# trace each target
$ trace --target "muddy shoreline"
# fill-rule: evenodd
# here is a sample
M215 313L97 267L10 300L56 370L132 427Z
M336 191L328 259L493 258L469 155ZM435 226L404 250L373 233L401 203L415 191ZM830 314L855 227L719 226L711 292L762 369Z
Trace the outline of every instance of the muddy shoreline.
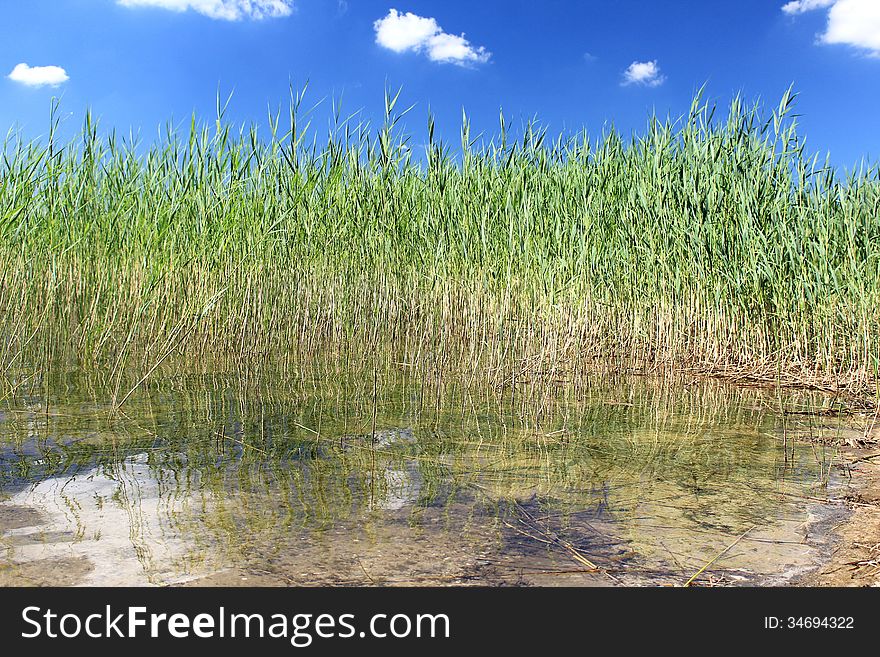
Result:
M793 585L843 587L880 586L880 447L875 446L870 448L847 448L841 451L841 467L849 476L841 483L839 495L836 502L848 510L845 516L831 528L835 544L828 562L792 582Z

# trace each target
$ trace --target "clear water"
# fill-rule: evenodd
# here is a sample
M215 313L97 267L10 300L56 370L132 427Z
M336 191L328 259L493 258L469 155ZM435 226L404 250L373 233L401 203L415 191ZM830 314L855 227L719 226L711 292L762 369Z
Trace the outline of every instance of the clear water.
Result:
M445 585L449 584L606 585L681 584L717 556L698 580L702 583L782 584L823 561L831 540L822 528L829 512L822 502L835 482L832 448L794 442L793 437L816 428L781 417L780 408L808 408L825 402L817 397L736 388L715 383L685 385L644 379L594 380L579 386L475 391L389 372L367 377L342 373L310 377L280 372L247 376L236 372L157 373L114 412L111 400L129 387L74 371L16 387L0 407L0 584L22 585L276 584L283 585Z

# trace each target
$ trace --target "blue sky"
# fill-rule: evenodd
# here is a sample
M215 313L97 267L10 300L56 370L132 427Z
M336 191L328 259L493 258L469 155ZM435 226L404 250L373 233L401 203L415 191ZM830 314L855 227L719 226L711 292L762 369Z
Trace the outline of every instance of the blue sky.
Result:
M709 96L725 105L736 92L774 104L792 82L799 93L800 122L810 150L831 153L834 164L849 168L862 159L880 160L880 0L740 0L733 2L698 0L469 0L0 0L0 129L18 125L28 137L45 133L51 96L61 96L69 130L78 127L86 107L91 107L105 128L138 129L147 140L169 119L184 121L194 110L205 119L212 119L218 83L224 94L235 90L228 117L239 122L264 121L267 106L287 102L289 79L298 85L310 81L310 100L343 95L343 109L375 119L381 116L385 81L403 88L401 103L417 105L407 119L417 144L424 139L425 115L430 104L443 137L457 142L462 106L470 115L474 132L496 132L500 107L515 122L535 115L554 132L586 129L595 137L611 122L626 133L643 128L649 111L677 116L686 111L695 90L706 82ZM317 110L314 121L323 128L329 111Z

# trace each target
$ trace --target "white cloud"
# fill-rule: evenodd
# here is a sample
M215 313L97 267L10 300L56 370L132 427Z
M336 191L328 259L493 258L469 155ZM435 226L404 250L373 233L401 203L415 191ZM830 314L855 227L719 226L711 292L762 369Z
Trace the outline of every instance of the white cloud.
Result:
M783 11L789 14L797 14L816 9L828 8L828 19L826 29L820 37L821 43L848 45L867 51L871 55L880 57L880 0L796 0L783 6Z
M384 47L400 53L410 50L416 50L424 46L430 38L442 31L434 18L426 18L418 16L412 13L400 14L395 9L391 9L386 17L374 22L377 43Z
M635 61L628 67L624 73L623 85L639 84L654 87L660 86L667 79L661 73L656 60L643 62Z
M468 62L481 63L488 60L489 55L484 48L473 48L463 35L454 35L441 32L430 39L428 46L428 55L431 60L440 62L463 63Z
M789 14L798 14L817 9L828 7L834 4L835 0L793 0L782 6L782 11Z
M155 7L180 12L192 10L214 19L234 21L245 19L253 19L276 18L289 16L293 10L293 0L117 0L118 4L127 7Z
M875 0L839 0L830 8L827 32L823 36L823 42L831 44L846 44L869 50L875 55L880 56L880 3Z
M25 63L18 63L7 77L11 80L29 86L35 87L46 86L57 86L67 81L69 77L63 68L56 66L36 66L32 67Z
M463 35L456 35L445 33L434 18L421 17L410 12L403 14L392 8L386 17L375 21L376 42L381 46L398 53L410 51L425 53L431 61L461 65L486 63L492 55L483 47L474 47Z

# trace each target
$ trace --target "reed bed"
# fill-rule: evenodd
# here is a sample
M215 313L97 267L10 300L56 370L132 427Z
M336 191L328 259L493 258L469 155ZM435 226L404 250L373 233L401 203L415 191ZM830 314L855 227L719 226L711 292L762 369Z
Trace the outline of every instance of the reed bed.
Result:
M771 110L735 98L724 114L698 94L688 114L677 119L650 118L644 132L628 138L611 128L596 140L583 133L553 137L533 122L514 132L503 115L496 136L473 136L465 116L456 148L439 140L429 115L424 156L402 129L399 94L386 93L385 124L376 127L335 112L326 139L311 127L302 92L295 92L286 113L269 113L269 132L227 124L220 101L215 121L165 128L147 144L100 129L88 114L79 138L60 144L56 105L47 138L29 142L9 132L0 162L0 369L74 363L117 373L134 368L145 375L168 360L232 359L249 364L280 360L301 364L328 357L343 361L379 355L398 366L504 386L524 377L573 380L599 366L772 378L861 390L876 385L880 331L880 169L872 165L844 175L809 153L797 132L791 91Z

